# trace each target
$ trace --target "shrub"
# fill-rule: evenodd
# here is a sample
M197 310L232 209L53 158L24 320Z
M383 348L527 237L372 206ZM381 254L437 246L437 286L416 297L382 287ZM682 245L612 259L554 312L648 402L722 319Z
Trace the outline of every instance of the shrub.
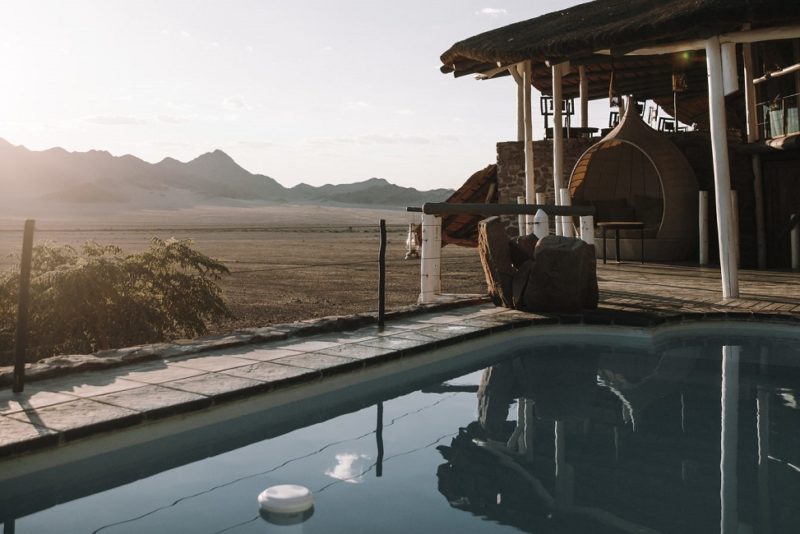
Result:
M228 270L223 264L195 250L190 240L165 240L153 238L147 251L124 255L119 247L86 242L80 252L72 247L41 244L34 247L31 280L31 301L29 319L29 360L60 353L85 353L105 349L161 341L173 336L191 337L208 332L204 321L217 317L230 315L217 282ZM18 268L0 274L0 354L13 350L19 280Z

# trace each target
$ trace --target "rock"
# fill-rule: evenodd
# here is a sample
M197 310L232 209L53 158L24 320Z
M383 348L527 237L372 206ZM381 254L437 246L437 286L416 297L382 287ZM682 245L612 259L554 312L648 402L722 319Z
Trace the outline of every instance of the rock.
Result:
M538 241L538 237L534 234L531 234L523 236L518 236L511 239L509 243L511 261L514 267L521 269L522 265L526 262L534 259L535 247Z
M514 275L517 271L512 264L510 253L509 240L504 224L499 217L491 217L479 222L478 247L482 264L488 287L488 291L496 305L512 308L513 304L512 288Z
M596 273L596 263L594 247L576 238L548 236L538 241L535 249L534 260L521 300L526 311L551 312L577 312L583 309L593 309L597 307L599 294Z
M524 300L524 296L530 279L534 264L534 260L530 259L521 265L520 269L514 274L512 285L513 303L515 309L522 310L526 309Z

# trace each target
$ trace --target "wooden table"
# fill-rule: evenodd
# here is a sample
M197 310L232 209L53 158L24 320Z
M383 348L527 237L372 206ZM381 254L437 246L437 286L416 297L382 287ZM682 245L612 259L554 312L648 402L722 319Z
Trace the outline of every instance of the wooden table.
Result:
M606 231L609 229L615 230L615 243L616 259L619 264L620 260L620 229L640 230L641 248L641 263L645 264L644 255L644 231L645 223L636 221L611 221L609 222L598 222L596 225L602 229L603 249L603 263L607 264Z

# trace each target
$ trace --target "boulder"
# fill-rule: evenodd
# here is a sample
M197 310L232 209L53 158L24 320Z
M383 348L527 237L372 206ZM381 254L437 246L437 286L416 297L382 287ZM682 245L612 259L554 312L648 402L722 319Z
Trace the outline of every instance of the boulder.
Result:
M514 276L517 270L512 264L510 253L509 240L504 224L499 217L491 217L479 222L478 248L489 292L495 304L509 308L513 307L513 296L512 289Z
M509 241L509 245L511 261L514 267L521 269L523 264L530 260L534 260L535 248L539 238L534 234L528 234L530 235L518 236L513 238Z
M594 246L576 238L553 236L547 236L536 243L533 263L529 271L528 280L522 291L519 305L527 311L550 312L577 312L583 309L593 309L597 307L599 294L596 273L596 263ZM518 281L518 287L523 284Z

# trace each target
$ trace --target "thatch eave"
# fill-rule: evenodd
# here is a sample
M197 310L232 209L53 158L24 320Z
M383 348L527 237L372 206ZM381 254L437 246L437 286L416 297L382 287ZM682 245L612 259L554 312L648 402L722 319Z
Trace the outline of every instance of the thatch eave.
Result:
M610 50L613 55L623 54L642 47L671 43L694 39L705 39L714 35L741 30L744 24L750 24L753 29L800 22L800 2L780 0L596 0L482 33L456 43L441 55L444 72L460 75L459 66L470 61L470 73L480 72L481 67L487 70L528 60L539 62L590 56L599 50Z

